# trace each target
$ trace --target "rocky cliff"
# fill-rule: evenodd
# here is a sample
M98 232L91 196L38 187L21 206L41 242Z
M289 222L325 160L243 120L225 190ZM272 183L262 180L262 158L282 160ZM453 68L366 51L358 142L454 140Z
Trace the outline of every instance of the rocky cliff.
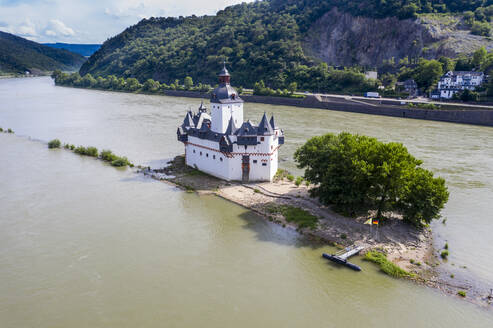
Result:
M443 56L454 57L463 53L471 53L481 46L493 49L493 42L488 38L472 35L463 27L460 16L422 16L416 19L399 20L396 16L380 19L353 16L350 14L341 12L335 8L325 14L314 23L306 34L303 43L303 47L305 54L319 60L324 61L331 65L340 65L349 66L353 65L374 66L378 67L386 60L393 58L397 61L405 57L411 58L415 57L436 58Z

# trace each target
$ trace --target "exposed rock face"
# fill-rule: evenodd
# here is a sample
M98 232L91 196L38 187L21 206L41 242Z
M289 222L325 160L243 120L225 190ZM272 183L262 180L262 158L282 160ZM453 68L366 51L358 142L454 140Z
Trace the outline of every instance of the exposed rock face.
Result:
M419 57L436 58L443 56L453 57L461 53L470 53L482 46L493 49L493 42L483 37L471 35L469 31L461 30L461 18L456 16L440 17L421 17L417 19L400 20L395 17L380 19L353 16L334 9L325 14L312 25L305 38L303 45L306 54L316 59L324 61L331 65L340 65L349 66L356 65L373 66L377 67L382 65L383 60L394 58L396 62L404 57L415 58Z
M406 56L415 57L420 55L425 44L435 41L427 30L414 20L400 20L395 17L380 19L375 19L363 17L355 17L346 13L341 13L336 8L325 14L311 26L304 43L304 51L309 55L333 65L351 66L356 64L368 66L380 66L383 61L393 57L397 60Z

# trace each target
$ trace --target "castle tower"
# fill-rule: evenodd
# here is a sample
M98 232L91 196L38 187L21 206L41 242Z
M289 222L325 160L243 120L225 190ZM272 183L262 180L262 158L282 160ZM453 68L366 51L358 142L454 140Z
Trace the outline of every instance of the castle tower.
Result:
M230 120L231 118L236 126L240 126L243 122L243 101L239 96L237 92L230 84L230 75L224 64L223 68L219 75L219 86L212 91L210 102L211 100L211 131L219 133L225 133L227 129Z

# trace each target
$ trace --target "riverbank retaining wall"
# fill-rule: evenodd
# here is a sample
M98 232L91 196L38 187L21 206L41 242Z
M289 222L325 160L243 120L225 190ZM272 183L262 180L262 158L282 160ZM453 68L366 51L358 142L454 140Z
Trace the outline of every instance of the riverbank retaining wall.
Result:
M428 120L448 122L489 126L493 126L493 110L480 110L470 109L464 110L454 109L430 110L426 109L410 108L403 105L388 104L383 102L378 104L361 101L355 101L337 97L324 97L309 95L304 98L273 97L269 96L241 95L245 102L269 104L274 105L290 106L331 110L377 115ZM163 93L168 96L172 96L198 98L209 98L209 94L205 92L181 91L168 90Z

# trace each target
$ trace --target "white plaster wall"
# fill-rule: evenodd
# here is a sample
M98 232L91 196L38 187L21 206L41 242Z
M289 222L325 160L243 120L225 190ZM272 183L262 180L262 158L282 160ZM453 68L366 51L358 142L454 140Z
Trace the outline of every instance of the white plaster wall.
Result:
M243 103L227 104L220 104L212 103L211 114L211 130L215 132L225 133L231 116L235 122L236 126L239 127L243 122Z

